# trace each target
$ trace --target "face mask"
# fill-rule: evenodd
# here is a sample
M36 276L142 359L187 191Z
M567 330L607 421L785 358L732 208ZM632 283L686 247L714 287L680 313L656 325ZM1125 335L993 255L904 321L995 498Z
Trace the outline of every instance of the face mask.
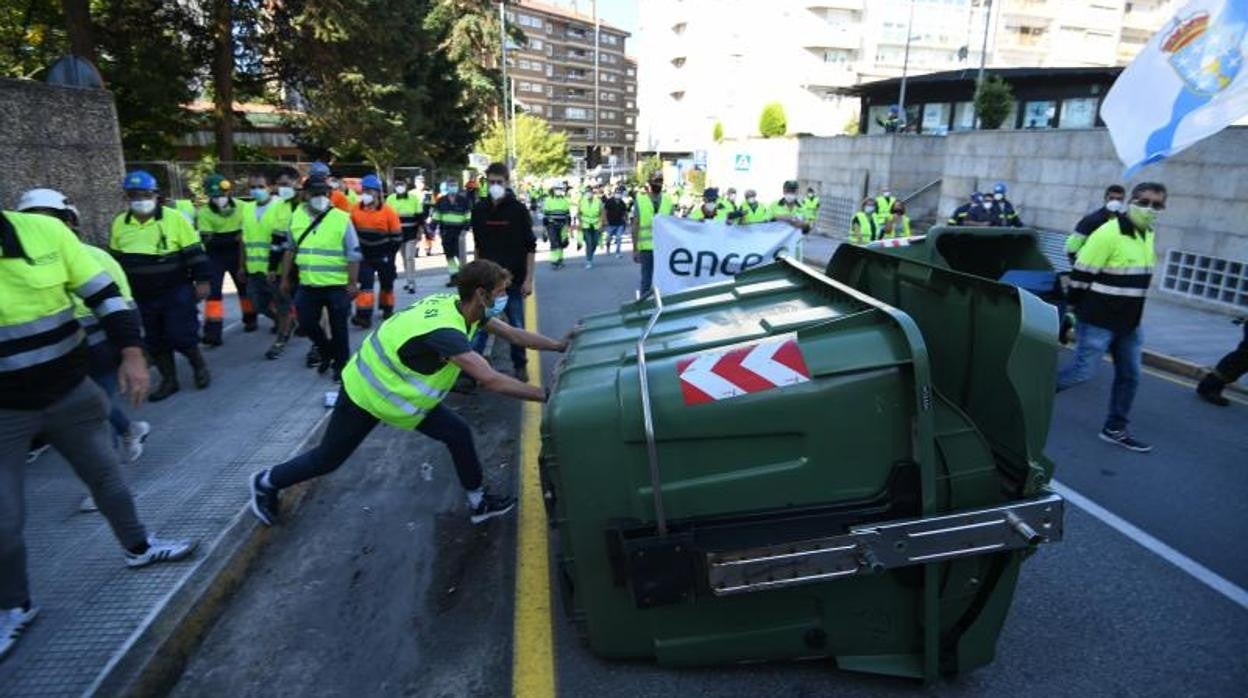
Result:
M1130 204L1128 211L1128 215L1133 224L1140 228L1147 229L1151 229L1154 225L1156 221L1158 212L1150 208L1134 204Z
M894 209L892 212L893 215L904 215L904 211Z
M362 204L366 205L370 205L374 202L375 198L373 194L369 193L365 193L360 195L360 200Z
M494 200L499 200L504 196L505 192L504 186L496 183L489 185L488 190L490 197Z
M504 295L494 299L493 304L485 309L485 318L494 318L502 315L506 308L508 300L508 296Z
M892 192L887 190L883 192L883 197L887 198L892 196Z
M790 193L786 193L783 198L786 203L794 203L796 199L796 194Z
M289 186L279 186L277 192L278 198L284 201L288 201L294 198L296 194L295 189Z
M308 201L309 206L315 211L320 212L327 210L331 204L330 197L322 195L310 197Z
M1004 194L1000 193L994 193L993 198L998 201L1003 200L1004 196Z
M989 201L984 201L982 204L983 208L987 209L991 209L993 204Z
M869 213L873 213L876 211L876 207L873 205L868 205L864 207L864 212Z
M328 182L329 186L334 189L338 189L340 185L340 181L331 178Z
M218 196L220 197L213 197L211 201L217 208L222 209L226 208L229 205L230 201L229 197Z
M252 188L251 193L254 200L260 203L264 203L268 200L270 195L268 190L265 188Z
M746 201L749 205L753 206L757 204L757 199L754 197L747 197Z
M458 187L448 187L447 189L447 193L448 195L452 195L457 194L459 190Z
M1116 213L1121 213L1124 209L1124 201L1115 199L1106 202L1105 207L1109 212Z
M394 189L397 194L403 194L407 192L407 187L403 185L396 185Z
M554 196L556 197L560 197L564 196L564 191L560 190L555 190L554 192Z
M129 207L132 212L139 215L148 215L153 213L156 209L156 202L154 199L130 200Z

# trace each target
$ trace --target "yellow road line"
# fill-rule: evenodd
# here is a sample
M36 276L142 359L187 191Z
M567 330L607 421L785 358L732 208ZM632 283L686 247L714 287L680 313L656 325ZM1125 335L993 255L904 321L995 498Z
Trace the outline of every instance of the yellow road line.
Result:
M517 564L514 618L512 687L513 695L523 698L547 698L555 695L550 584L546 515L538 468L542 407L540 403L528 402L523 404L516 560ZM526 330L538 331L535 293L525 300ZM540 358L537 351L529 349L530 384L541 387Z

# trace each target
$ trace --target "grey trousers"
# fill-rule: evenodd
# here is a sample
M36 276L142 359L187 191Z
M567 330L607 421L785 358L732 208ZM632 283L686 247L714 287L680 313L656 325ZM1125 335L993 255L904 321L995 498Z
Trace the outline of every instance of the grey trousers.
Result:
M23 536L25 513L24 489L25 457L33 438L40 437L62 455L89 489L94 500L124 548L139 548L146 542L147 533L137 514L132 496L122 477L117 454L113 446L108 420L109 403L103 391L92 380L84 380L63 398L41 410L0 410L0 609L14 608L30 601L26 549Z

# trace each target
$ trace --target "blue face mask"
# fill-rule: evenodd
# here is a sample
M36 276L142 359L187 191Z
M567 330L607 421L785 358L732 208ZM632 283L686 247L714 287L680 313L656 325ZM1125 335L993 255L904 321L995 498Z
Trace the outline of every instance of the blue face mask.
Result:
M506 308L508 300L508 295L503 295L493 300L493 305L485 310L485 318L490 319L497 317L503 314Z
M267 188L253 188L251 192L253 199L259 203L263 203L267 201L270 195Z

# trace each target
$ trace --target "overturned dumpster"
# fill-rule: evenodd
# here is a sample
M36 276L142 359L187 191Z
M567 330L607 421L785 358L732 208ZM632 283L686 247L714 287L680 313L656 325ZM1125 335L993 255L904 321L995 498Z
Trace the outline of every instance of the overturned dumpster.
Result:
M1042 452L1050 422L1056 354L1054 308L1011 286L879 251L842 245L825 276L786 259L740 274L735 280L636 303L587 319L558 370L543 424L541 466L565 608L592 650L605 657L652 657L671 667L828 656L842 669L927 679L968 670L991 661L1023 560L1040 544L1061 539L1063 501L1045 488L1054 468Z

